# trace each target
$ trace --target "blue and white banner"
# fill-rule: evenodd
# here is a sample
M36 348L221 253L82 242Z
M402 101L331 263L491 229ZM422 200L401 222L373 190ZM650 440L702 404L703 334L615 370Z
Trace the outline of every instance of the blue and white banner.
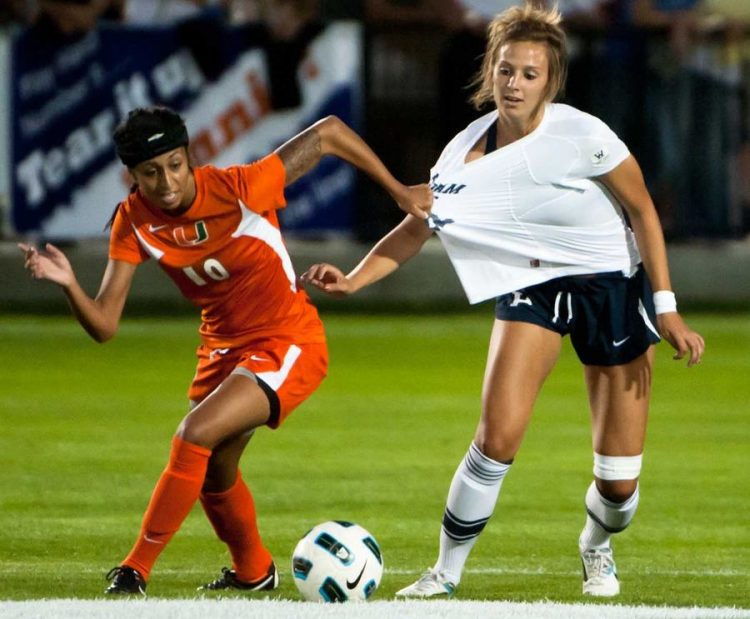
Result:
M281 112L270 109L266 53L229 27L224 27L222 47L231 57L209 81L174 27L140 27L104 25L69 45L44 44L27 32L18 33L11 44L10 196L12 231L20 235L65 240L102 236L114 206L128 193L130 178L116 157L110 133L133 107L161 104L174 108L184 116L191 138L191 154L194 165L210 163L220 167L257 160L317 119L332 113L357 129L360 118L361 32L357 23L341 22L328 25L313 41L297 72L301 95L301 105ZM352 229L355 171L339 160L327 159L305 177L287 189L288 207L281 215L283 228L303 234L347 233Z

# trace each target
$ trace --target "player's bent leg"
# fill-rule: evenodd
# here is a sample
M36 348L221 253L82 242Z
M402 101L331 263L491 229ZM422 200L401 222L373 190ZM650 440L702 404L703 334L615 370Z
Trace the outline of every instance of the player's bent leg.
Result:
M264 546L258 530L254 500L237 467L243 450L253 431L224 441L214 449L201 498L202 505L219 538L228 545L232 558L232 567L223 569L219 578L203 586L202 590L239 589L247 591L264 591L275 589L280 581L270 553ZM324 344L292 346L285 344L277 350L272 347L266 351L247 351L222 386L232 379L251 381L256 384L267 398L268 412L263 423L275 429L303 401L314 391L325 376L327 365L327 351Z
M652 348L628 363L614 366L585 366L585 372L592 417L594 456L594 480L586 493L586 522L579 538L579 548L583 569L583 594L597 596L613 596L619 593L620 587L611 547L611 538L629 525L635 514L639 502L638 479L640 475L651 387L651 371L653 352Z
M611 547L611 537L625 529L633 519L639 502L639 494L637 481L641 466L641 456L612 457L594 454L594 472L596 479L590 485L585 498L587 516L585 525L579 538L579 549L583 573L582 593L586 595L606 597L618 595L620 591L620 585Z

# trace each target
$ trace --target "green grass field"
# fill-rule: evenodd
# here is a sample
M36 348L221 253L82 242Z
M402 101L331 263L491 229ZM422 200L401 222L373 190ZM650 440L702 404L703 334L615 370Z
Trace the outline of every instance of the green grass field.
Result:
M0 600L66 597L101 597L105 574L130 549L151 489L166 461L171 436L185 409L185 391L193 371L197 323L191 318L125 320L116 340L102 347L90 341L70 317L0 317L0 428ZM298 538L312 525L327 519L350 519L363 524L379 539L387 567L377 599L387 599L434 562L439 526L449 481L472 436L478 414L480 386L492 312L481 314L375 316L325 315L331 350L330 376L322 388L277 431L259 430L243 459L243 472L255 493L262 532L282 571L282 586L272 597L298 599L290 574L289 557ZM650 429L644 463L641 506L633 525L614 542L623 591L617 603L681 606L750 606L750 421L750 315L693 314L687 318L708 340L704 363L691 370L672 360L667 344L659 345ZM473 552L457 595L461 599L581 601L577 537L583 521L583 496L591 476L591 453L586 402L580 367L569 344L543 392L523 448L503 488L498 509ZM195 597L195 586L216 576L229 557L197 507L156 565L149 587L150 597Z

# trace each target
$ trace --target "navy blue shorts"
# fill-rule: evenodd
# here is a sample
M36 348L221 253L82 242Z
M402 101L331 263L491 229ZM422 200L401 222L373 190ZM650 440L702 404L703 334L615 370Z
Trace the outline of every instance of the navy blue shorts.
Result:
M631 278L619 271L558 278L497 297L495 315L499 320L529 322L563 335L569 334L576 353L583 364L608 366L625 364L635 359L660 340L657 332L652 290L644 269L640 266Z

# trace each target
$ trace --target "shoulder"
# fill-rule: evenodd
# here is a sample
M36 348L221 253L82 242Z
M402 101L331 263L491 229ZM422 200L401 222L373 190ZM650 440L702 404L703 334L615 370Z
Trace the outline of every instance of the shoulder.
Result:
M239 174L238 169L242 166L231 166L224 168L217 167L212 165L205 165L193 168L196 184L199 188L200 194L221 195L227 192L232 193L236 192L237 179Z
M549 105L548 112L550 116L547 126L547 134L553 136L575 140L579 138L586 138L603 134L614 134L605 122L597 117L569 105L556 103Z
M617 166L629 155L629 150L619 137L600 119L568 105L560 104L552 104L549 109L550 115L543 133L544 137L535 144L537 155L541 158L566 160L564 176L571 178L590 178L602 175ZM561 166L559 161L554 165Z
M138 192L134 188L125 198L116 205L112 217L112 222L122 219L129 221L133 218L133 215L144 206L141 204Z

